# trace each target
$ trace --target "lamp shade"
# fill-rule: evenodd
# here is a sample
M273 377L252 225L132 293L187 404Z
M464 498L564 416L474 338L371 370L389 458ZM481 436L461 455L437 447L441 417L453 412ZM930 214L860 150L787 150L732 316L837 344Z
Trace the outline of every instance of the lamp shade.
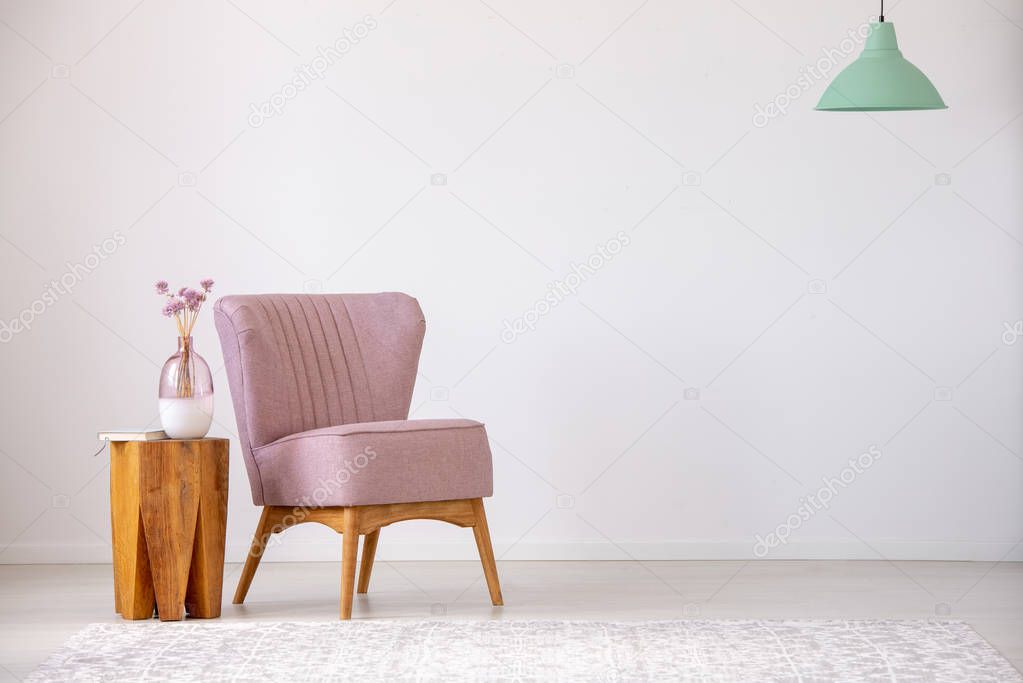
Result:
M894 26L891 22L872 23L862 54L837 75L820 99L816 109L827 111L882 111L947 109L946 105L929 79L916 67L904 58L898 47Z

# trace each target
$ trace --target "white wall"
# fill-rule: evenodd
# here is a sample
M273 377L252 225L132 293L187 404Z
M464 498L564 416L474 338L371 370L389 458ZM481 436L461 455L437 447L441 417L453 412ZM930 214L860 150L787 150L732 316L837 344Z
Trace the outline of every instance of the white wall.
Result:
M214 276L218 293L403 290L418 296L430 322L414 404L416 418L466 415L486 421L494 445L496 492L488 507L495 541L506 558L752 557L756 534L766 536L844 466L875 444L881 454L822 510L795 524L790 542L767 557L1023 558L1023 433L1020 426L1023 343L1003 343L1004 325L1023 319L1023 90L1023 2L903 0L889 11L906 55L931 77L951 107L947 112L831 114L811 110L827 82L809 75L785 114L754 126L756 107L799 85L800 76L876 10L871 3L606 1L598 3L487 0L303 3L128 0L94 3L22 1L0 4L0 320L26 315L32 329L2 336L0 562L109 560L108 457L92 457L97 429L153 422L158 368L175 343L150 284L163 276L176 285ZM215 435L233 436L229 558L240 558L258 514L250 502L217 338L207 312L196 341L218 373ZM466 531L434 523L412 523L385 530L382 557L471 557L475 551ZM630 241L522 336L505 344L501 331L621 230ZM367 14L375 29L257 128L249 105L264 102ZM297 529L267 559L339 557L339 539L321 527ZM70 264L86 264L70 294L46 294Z

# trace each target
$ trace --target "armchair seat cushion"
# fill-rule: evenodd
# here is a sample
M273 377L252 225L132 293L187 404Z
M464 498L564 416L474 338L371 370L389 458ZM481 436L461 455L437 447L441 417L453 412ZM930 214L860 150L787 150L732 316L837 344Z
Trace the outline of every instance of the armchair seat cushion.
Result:
M403 503L486 497L492 495L492 457L484 425L469 419L426 419L352 423L300 432L252 449L261 482L265 505L319 507Z

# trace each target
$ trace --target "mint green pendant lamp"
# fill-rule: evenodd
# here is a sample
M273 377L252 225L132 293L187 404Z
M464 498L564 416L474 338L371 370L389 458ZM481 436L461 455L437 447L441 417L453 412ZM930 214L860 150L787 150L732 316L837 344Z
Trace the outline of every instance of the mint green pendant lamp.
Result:
M879 22L872 23L863 51L857 59L837 75L820 99L816 109L824 111L883 111L947 109L947 107L931 81L916 67L904 58L898 47L894 26L891 22L884 22L883 0Z

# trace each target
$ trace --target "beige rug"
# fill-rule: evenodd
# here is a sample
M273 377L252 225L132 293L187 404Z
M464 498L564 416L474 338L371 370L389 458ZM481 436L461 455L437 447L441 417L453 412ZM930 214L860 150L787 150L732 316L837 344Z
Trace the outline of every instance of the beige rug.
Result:
M1019 673L966 623L948 621L845 621L687 620L646 622L492 621L487 622L395 621L275 623L211 622L92 624L75 635L27 680L32 681L581 681L901 681L1023 681Z

